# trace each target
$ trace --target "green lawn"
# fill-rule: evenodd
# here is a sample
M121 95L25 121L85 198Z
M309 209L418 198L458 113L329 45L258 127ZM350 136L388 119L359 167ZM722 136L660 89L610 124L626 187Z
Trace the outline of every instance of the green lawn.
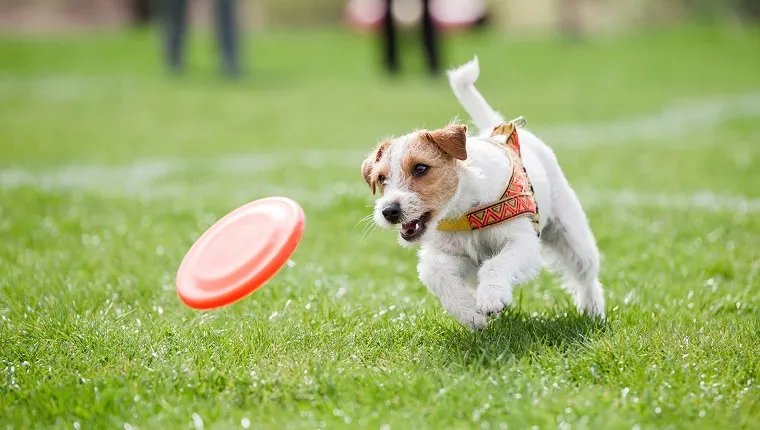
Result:
M482 93L507 117L526 116L530 127L548 139L586 208L603 256L602 280L606 287L608 322L602 326L577 316L555 279L547 275L516 290L516 309L496 319L483 332L469 332L447 315L417 279L415 253L398 247L392 232L363 233L372 198L358 171L363 154L382 136L446 124L454 116L466 117L443 80L426 80L411 45L406 76L395 81L380 75L373 41L333 31L254 34L245 47L253 73L240 84L217 79L212 41L193 43L192 70L180 80L165 76L152 34L110 34L0 39L0 427L5 428L254 428L641 428L758 428L760 411L760 31L691 27L573 44L556 40L508 38L491 34L459 36L448 40L446 62L452 66L480 56ZM186 250L204 229L241 203L272 194L298 199L307 214L307 231L292 263L265 287L232 307L199 313L180 303L174 288L175 271Z

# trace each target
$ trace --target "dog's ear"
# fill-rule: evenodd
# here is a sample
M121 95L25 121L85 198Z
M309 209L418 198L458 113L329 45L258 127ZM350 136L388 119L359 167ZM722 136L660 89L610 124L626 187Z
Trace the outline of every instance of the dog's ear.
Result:
M374 162L374 155L370 155L367 159L365 159L362 165L361 172L362 170L362 175L364 179L370 187L373 195L376 193L376 185L374 180L371 175Z
M376 180L373 176L372 173L375 163L379 162L385 151L390 144L390 140L384 140L379 143L374 151L372 151L364 161L361 168L364 179L370 187L373 195L376 193Z
M461 160L466 160L467 156L466 147L466 138L467 126L458 124L452 124L444 128L437 130L426 132L425 137L437 145L445 153L454 158Z

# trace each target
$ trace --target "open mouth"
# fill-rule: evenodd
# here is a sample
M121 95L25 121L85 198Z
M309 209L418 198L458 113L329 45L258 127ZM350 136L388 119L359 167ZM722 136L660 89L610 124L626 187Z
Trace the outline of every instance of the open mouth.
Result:
M431 212L427 212L418 219L407 223L403 223L401 226L400 234L403 239L410 242L414 241L420 238L425 232L427 227L427 223Z

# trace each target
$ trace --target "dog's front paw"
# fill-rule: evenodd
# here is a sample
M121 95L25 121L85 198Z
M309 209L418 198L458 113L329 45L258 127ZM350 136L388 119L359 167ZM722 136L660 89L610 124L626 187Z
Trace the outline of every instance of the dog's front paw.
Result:
M512 301L512 295L511 288L507 286L487 285L480 285L476 294L476 309L480 314L488 316L500 313L505 307L511 305Z

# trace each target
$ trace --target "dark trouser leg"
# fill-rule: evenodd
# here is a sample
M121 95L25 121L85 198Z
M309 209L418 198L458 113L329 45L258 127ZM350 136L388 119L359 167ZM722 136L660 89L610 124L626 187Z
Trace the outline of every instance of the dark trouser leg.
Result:
M187 0L165 0L164 21L165 25L167 60L169 65L172 70L177 71L181 70L185 35L186 35L186 18Z
M151 0L132 0L131 3L132 15L132 19L133 25L137 26L141 26L147 24L153 17L153 11L151 6Z
M235 12L235 0L216 0L217 35L219 45L222 55L224 73L232 77L238 76L240 71L238 61L237 30Z
M395 25L391 10L392 0L386 0L386 11L383 22L383 32L382 39L384 58L384 65L387 70L392 73L398 72L399 67L396 34Z
M429 70L431 74L436 75L440 72L440 66L439 62L437 32L430 11L430 0L423 0L423 20L422 25L424 49Z

